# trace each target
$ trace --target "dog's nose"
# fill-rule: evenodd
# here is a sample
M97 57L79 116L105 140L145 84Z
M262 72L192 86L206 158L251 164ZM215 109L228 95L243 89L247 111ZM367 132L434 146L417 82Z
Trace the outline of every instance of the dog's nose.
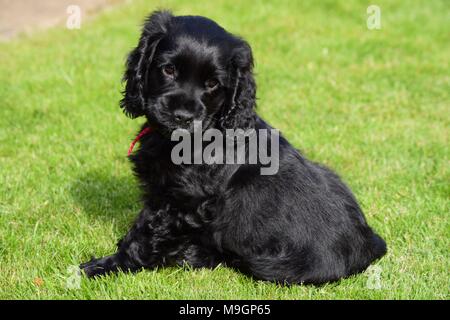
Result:
M175 110L173 114L175 121L180 124L190 124L194 118L194 116L191 112L184 110Z

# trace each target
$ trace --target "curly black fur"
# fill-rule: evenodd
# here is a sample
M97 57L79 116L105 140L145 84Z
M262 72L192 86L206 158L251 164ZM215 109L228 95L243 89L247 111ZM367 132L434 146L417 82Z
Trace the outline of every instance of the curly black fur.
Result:
M179 127L192 128L189 120L201 119L205 126L222 130L226 128L271 129L254 111L256 87L252 73L253 61L250 46L243 40L229 33L209 19L195 16L174 16L167 11L153 13L146 21L138 46L129 54L124 77L126 86L121 106L126 114L132 117L144 116L148 119L144 127L151 126L156 130L142 139L140 149L130 157L143 189L143 208L128 234L118 243L118 253L80 265L87 276L94 276L121 270L133 271L160 266L189 264L194 267L215 268L219 263L235 268L256 278L283 283L309 283L318 284L336 280L364 270L374 261L386 253L386 243L369 227L357 202L351 192L335 173L325 167L307 160L282 137L280 143L280 169L276 175L260 175L261 164L225 165L174 165L170 156L174 142L170 141L170 132ZM203 82L214 76L220 85L212 90L204 88ZM174 121L175 112L181 112L183 121ZM176 70L164 69L170 63Z

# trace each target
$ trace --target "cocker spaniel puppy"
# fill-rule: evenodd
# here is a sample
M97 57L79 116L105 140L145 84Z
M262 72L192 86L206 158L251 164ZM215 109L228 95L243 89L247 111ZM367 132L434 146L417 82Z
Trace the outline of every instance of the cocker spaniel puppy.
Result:
M267 137L273 137L274 130L255 113L255 81L252 74L253 60L250 46L242 39L229 33L213 21L200 16L174 16L168 11L153 12L146 21L137 47L129 53L124 78L126 85L121 106L126 114L133 118L144 116L147 120L140 135L140 148L130 156L143 190L143 208L130 230L119 243L115 254L81 264L81 268L88 277L119 271L137 271L142 269L186 264L198 268L213 268L220 264L234 268L257 279L289 284L298 283L319 284L340 279L365 270L371 263L386 254L386 244L368 225L353 194L334 172L323 166L309 161L281 136L277 141L277 171L273 174L262 174L261 169L266 165L259 159L255 162L173 163L173 149L177 143L170 136L175 130L193 133L196 121L202 124L202 132L212 128L226 136L229 129L256 130L267 130ZM249 146L249 139L245 139L244 146Z

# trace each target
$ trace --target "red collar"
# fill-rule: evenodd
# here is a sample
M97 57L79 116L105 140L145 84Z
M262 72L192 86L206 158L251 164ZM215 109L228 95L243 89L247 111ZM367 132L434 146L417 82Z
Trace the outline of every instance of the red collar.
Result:
M153 131L153 129L149 127L145 127L137 136L133 141L130 146L128 152L128 156L130 156L136 143L145 135Z

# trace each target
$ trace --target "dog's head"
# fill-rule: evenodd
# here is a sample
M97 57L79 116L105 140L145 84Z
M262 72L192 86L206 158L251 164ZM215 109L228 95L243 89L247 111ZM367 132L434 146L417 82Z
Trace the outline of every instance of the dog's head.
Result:
M125 113L131 117L147 116L149 122L162 130L170 132L181 127L193 131L193 121L202 121L203 127L242 128L249 128L254 121L255 93L256 89L252 72L253 60L250 46L243 40L229 33L214 22L204 17L192 16L174 16L166 10L152 13L146 21L137 47L131 51L127 60L124 78L126 85L121 105Z

